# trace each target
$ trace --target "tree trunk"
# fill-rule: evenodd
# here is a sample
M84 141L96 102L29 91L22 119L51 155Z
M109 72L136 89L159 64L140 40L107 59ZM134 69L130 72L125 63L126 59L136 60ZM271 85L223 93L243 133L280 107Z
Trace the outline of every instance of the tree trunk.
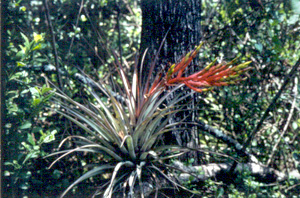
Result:
M157 52L159 54L155 72L166 68L171 63L178 62L182 57L184 55L200 43L201 37L201 0L141 0L142 16L142 31L140 52L143 53L148 47L148 52L145 58L143 68L143 73L144 81L149 72L149 64L153 59ZM176 143L183 146L198 147L198 132L196 128L193 128L192 130L181 132L174 130L172 135L166 135L165 140L169 143ZM188 121L193 121L197 117L195 112L186 111L186 113L181 113L176 116L176 120L171 120L171 122L178 121L184 118L189 113ZM200 160L195 152L192 156L184 156L184 158L194 158L195 162ZM196 96L194 95L188 108L193 108ZM166 36L165 42L163 43L160 53L158 50L165 36ZM198 60L196 59L191 63L194 65L198 65ZM187 89L185 90L180 90L180 92L185 91L191 91ZM191 97L186 100L191 100Z

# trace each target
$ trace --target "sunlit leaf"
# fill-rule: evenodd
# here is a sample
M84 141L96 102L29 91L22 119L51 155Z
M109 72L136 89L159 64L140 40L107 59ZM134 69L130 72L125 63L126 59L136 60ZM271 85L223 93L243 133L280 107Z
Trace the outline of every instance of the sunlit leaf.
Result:
M32 124L33 123L26 121L28 122L26 122L22 125L18 128L20 129L26 129L31 128Z
M32 104L34 107L39 106L37 105L41 104L42 100L41 98L35 98L34 100L33 98Z
M35 142L32 135L29 133L27 135L27 140L30 144L34 146L35 144Z

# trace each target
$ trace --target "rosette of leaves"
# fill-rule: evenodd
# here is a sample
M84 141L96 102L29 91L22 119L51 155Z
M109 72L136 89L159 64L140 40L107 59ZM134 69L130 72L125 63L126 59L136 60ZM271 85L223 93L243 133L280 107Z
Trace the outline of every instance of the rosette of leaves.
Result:
M189 53L178 63L171 66L165 76L161 73L156 76L153 83L150 83L150 73L146 82L142 87L141 74L138 74L137 65L135 65L131 84L125 73L121 64L116 60L116 66L123 86L116 90L111 90L106 84L93 82L106 94L109 104L103 102L98 94L92 88L86 88L94 98L96 102L84 105L77 102L59 90L56 93L56 101L60 107L57 112L69 119L83 129L88 134L85 136L71 136L62 141L61 145L71 139L77 143L78 147L68 150L61 151L51 154L51 156L61 154L51 166L64 157L76 152L88 152L107 157L104 164L98 165L78 178L73 184L69 186L61 196L62 197L72 188L77 184L91 177L108 173L109 179L101 185L102 193L103 197L111 197L114 192L123 190L129 195L134 195L138 189L140 196L144 198L143 186L143 182L147 181L159 187L159 178L164 178L172 184L184 188L171 177L168 173L170 167L166 164L165 160L175 157L186 151L177 145L166 145L160 144L161 136L165 133L172 131L173 127L181 124L180 122L170 124L169 119L182 109L177 104L195 91L199 92L207 90L214 86L222 86L236 83L242 80L241 74L248 70L249 62L234 66L235 60L228 63L215 65L215 60L201 71L195 73L189 76L184 77L190 63L197 54L202 44ZM178 95L168 102L165 101L171 93L185 85L189 87L194 91L187 95ZM152 62L150 71L153 71L156 62Z

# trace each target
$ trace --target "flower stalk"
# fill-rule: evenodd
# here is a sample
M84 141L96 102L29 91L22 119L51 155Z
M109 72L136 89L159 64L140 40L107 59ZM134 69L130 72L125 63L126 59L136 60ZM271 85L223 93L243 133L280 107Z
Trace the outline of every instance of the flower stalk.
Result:
M251 61L246 62L235 66L233 66L237 59L236 58L228 63L222 63L215 65L216 59L212 62L202 70L183 78L183 74L186 73L188 67L192 60L195 58L203 44L203 41L200 45L195 48L195 50L189 53L177 64L173 64L169 69L166 75L165 80L165 86L174 86L180 84L184 84L191 89L197 92L200 92L210 90L206 88L217 86L226 86L237 83L245 79L240 76L252 68L248 67Z

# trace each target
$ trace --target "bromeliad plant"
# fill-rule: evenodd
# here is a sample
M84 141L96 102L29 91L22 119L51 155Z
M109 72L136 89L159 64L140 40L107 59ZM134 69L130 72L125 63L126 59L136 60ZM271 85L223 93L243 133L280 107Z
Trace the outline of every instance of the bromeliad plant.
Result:
M240 76L249 69L249 61L235 66L236 59L226 64L219 64L215 65L215 60L202 70L186 77L186 72L190 63L196 56L199 51L202 43L191 52L186 55L179 63L171 65L165 75L161 73L157 75L152 84L150 82L150 73L145 84L142 86L141 77L135 64L132 83L130 83L121 65L117 60L116 64L123 86L117 90L111 90L108 86L94 82L102 91L111 102L105 103L95 91L89 87L86 88L95 99L96 103L91 103L87 106L77 102L58 89L55 99L61 108L56 111L76 124L89 134L88 136L71 136L62 141L61 146L68 140L72 140L76 143L77 147L73 149L61 151L52 154L51 156L61 154L61 156L55 160L51 166L64 157L75 152L90 152L100 156L105 156L106 161L87 172L79 178L70 186L65 191L62 195L62 197L73 187L82 181L97 175L103 175L109 173L109 179L101 185L102 192L103 197L111 197L114 191L120 191L122 187L127 194L133 195L138 188L142 198L145 196L143 190L143 182L151 182L158 187L157 179L164 178L173 184L185 188L168 176L168 169L164 160L178 156L182 151L178 145L165 145L159 144L161 136L165 133L170 132L175 125L180 125L180 123L168 123L169 119L182 109L176 104L195 92L201 92L210 89L215 86L224 86L236 83L244 79ZM164 105L168 96L184 85L194 90L189 94L185 95L178 95ZM150 71L153 70L155 63L152 63ZM119 93L119 97L116 97L116 93ZM137 180L139 185L135 184Z

